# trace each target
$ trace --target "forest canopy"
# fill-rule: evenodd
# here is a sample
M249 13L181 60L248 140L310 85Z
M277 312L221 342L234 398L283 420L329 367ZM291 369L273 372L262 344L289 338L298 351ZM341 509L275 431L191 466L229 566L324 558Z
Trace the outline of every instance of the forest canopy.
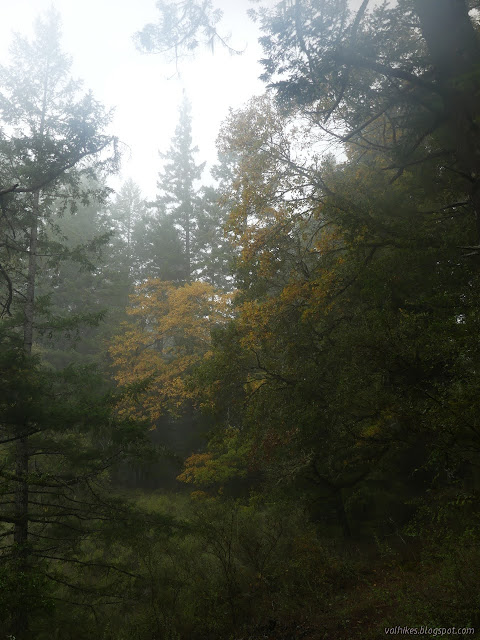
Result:
M38 19L32 39L15 35L10 62L0 76L0 639L31 640L206 640L318 638L373 640L399 626L417 629L427 637L456 632L473 636L480 625L478 504L480 449L478 411L480 384L480 44L478 3L461 0L400 0L390 3L338 0L294 0L258 4L249 13L261 30L264 94L229 112L217 135L218 159L207 184L194 142L191 104L185 95L169 149L160 149L156 199L148 201L130 178L114 193L107 178L119 169L119 142L108 130L111 114L70 75L70 60L61 47L60 17L53 10ZM210 1L157 2L158 19L134 36L139 49L181 59L204 44L230 47L221 29L221 11Z

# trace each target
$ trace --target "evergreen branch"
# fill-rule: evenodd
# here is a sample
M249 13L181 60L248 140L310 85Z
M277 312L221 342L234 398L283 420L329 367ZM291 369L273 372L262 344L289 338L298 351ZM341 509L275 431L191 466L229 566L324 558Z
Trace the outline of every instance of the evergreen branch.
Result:
M19 183L15 184L10 187L0 190L0 196L16 191L19 186Z
M345 94L349 79L351 66L350 65L342 72L340 92L334 103L327 112L324 121L326 122L332 114L339 106ZM356 41L358 28L368 6L369 0L363 0L362 4L359 9L355 17L352 27L351 47L354 48Z
M21 440L21 439L30 437L30 436L43 431L42 429L36 429L36 430L25 433L18 435L2 440L0 440L0 445L2 445L15 441ZM7 428L5 427L1 426L3 427L1 428Z
M137 574L132 573L126 570L121 569L113 565L102 563L83 561L78 559L72 558L66 558L35 553L36 557L41 557L45 559L49 559L56 560L67 563L78 564L87 567L97 567L116 571L123 574L136 579L144 579L144 576Z
M3 305L2 311L0 314L0 318L6 315L11 316L10 308L13 300L13 287L12 282L8 274L4 268L2 264L0 264L0 272L3 276L7 284L7 291L8 289L7 299Z
M403 80L411 84L436 93L440 93L440 88L436 85L430 82L424 80L421 76L417 76L401 69L392 67L370 60L360 57L352 50L344 49L346 50L338 50L333 54L333 59L337 62L348 64L354 67L364 68L375 71L388 78L395 78Z
M68 171L74 167L82 160L87 157L98 154L111 144L114 139L112 138L107 138L104 142L92 150L86 150L78 154L75 158L58 169L53 173L40 182L29 187L21 187L17 184L14 188L10 188L10 191L14 191L17 193L35 193L52 183Z

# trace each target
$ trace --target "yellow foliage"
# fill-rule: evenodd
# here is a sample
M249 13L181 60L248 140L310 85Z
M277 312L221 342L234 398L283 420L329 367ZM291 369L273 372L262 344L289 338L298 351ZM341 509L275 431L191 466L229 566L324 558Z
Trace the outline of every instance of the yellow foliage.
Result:
M179 480L186 483L196 483L198 474L212 466L208 464L213 460L213 453L198 453L190 455L185 462L184 471L176 478Z
M220 484L224 484L234 478L246 477L248 460L250 449L250 443L244 439L239 431L233 428L227 428L224 433L222 443L215 445L211 445L212 449L205 453L199 453L193 454L186 459L183 472L176 479L189 484L193 484L198 486L209 487Z
M136 291L130 298L130 305L127 311L132 320L123 325L121 334L113 339L109 351L113 364L115 378L120 387L128 387L148 380L147 389L137 395L127 394L119 409L120 415L138 418L147 418L153 423L167 411L173 414L178 414L185 402L194 399L195 393L186 383L187 376L202 360L210 355L210 334L213 327L227 321L230 312L228 296L219 294L211 285L203 282L196 282L179 287L172 283L159 280L150 280L138 286Z

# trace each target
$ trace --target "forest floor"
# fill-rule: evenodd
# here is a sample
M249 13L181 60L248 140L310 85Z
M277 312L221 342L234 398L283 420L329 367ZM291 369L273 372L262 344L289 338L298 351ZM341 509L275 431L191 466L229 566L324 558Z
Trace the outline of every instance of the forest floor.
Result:
M461 619L463 606L449 599L449 595L442 587L440 576L442 569L440 564L425 565L397 557L372 564L356 577L355 584L350 584L325 600L315 613L311 612L295 619L271 620L243 635L235 636L234 640L375 640L390 635L405 636L405 627L415 630L409 633L424 638L433 638L445 635L452 637L452 628L456 626L459 634L462 623L465 627L475 627L476 620ZM444 621L437 626L431 623L432 613L443 607ZM465 635L470 638L480 637L479 633L469 629ZM445 620L451 616L451 626L447 628ZM392 632L394 627L399 627L396 633ZM428 633L425 628L430 628L432 632ZM461 620L455 620L457 613Z

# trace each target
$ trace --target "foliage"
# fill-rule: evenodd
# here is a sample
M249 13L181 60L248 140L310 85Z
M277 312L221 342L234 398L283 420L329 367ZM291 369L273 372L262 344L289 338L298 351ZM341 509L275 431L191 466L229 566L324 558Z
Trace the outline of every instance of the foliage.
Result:
M12 584L13 594L2 610L4 628L15 630L18 606L28 601L29 610L22 609L22 615L27 618L52 607L55 584L67 584L74 590L82 590L81 575L76 579L69 571L69 563L81 562L78 555L84 540L105 527L106 523L123 519L121 504L107 494L109 468L124 459L145 451L144 425L115 418L113 411L114 400L102 393L102 379L92 368L82 369L70 367L56 373L27 358L22 350L2 351L1 368L2 391L1 452L3 462L0 474L0 492L2 504L1 529L1 552L4 568L3 579ZM17 520L14 496L18 488L18 477L15 471L16 441L28 435L28 455L29 463L27 504L28 542L28 564L26 569L17 555L18 544L13 537L13 527Z
M137 188L127 184L106 216L86 204L89 192L104 192L102 181L86 181L80 174L111 166L100 159L106 115L89 100L93 146L79 142L61 114L84 114L65 81L66 59L56 59L64 103L52 101L51 140L14 91L13 75L7 73L0 108L15 136L0 139L0 171L5 184L27 185L3 190L2 220L10 222L0 245L4 292L0 336L1 482L2 604L7 630L23 630L18 615L24 613L37 637L88 638L182 639L288 637L374 638L396 624L442 627L478 625L478 442L477 411L479 390L478 163L478 17L465 2L401 0L373 6L366 0L352 13L344 0L297 0L251 11L263 30L264 77L273 91L230 113L220 131L216 189L196 189L202 166L195 165L188 103L184 104L160 180L155 215L148 215ZM82 250L70 238L89 221L101 233L116 225L120 235L102 239L111 264L87 275L50 257L39 265L45 297L36 299L37 331L43 307L46 333L56 320L46 304L71 306L71 333L101 297L120 308L130 284L137 283L126 312L130 318L108 347L118 390L106 396L95 369L72 366L54 371L41 363L47 347L31 358L19 335L19 275L24 268L22 228L33 228L38 217L39 242L86 268L100 244L82 230ZM108 477L113 461L150 460L144 429L169 425L183 438L178 415L191 427L200 409L209 441L195 450L185 443L185 460L175 493L118 491ZM208 2L159 3L160 25L148 25L138 37L144 49L180 52L215 37L219 16ZM88 301L72 290L81 273L91 289ZM57 198L78 209L79 218L63 219ZM328 156L324 146L334 141L342 155ZM28 544L16 535L28 519ZM31 46L19 41L18 52Z
M193 454L186 459L183 472L177 477L180 481L198 486L202 488L208 488L214 485L220 485L219 491L223 491L223 486L231 480L245 477L247 473L248 459L251 445L236 429L228 428L222 436L217 445L214 441L210 443L208 452Z
M228 45L227 39L219 34L216 27L222 16L222 11L217 8L213 8L211 0L186 0L174 3L158 0L156 6L160 14L157 24L150 23L144 26L142 30L136 33L134 37L137 47L142 51L153 53L167 54L177 63L179 59L194 52L201 43L213 49L217 40L232 53L238 53Z
M131 296L131 306L126 310L134 321L124 325L123 332L113 341L110 351L117 381L121 388L132 388L132 392L128 392L120 409L121 415L148 417L153 426L165 411L177 414L186 401L195 399L195 391L186 386L186 378L209 353L211 328L225 322L228 312L228 299L218 293L207 283L197 282L178 287L171 283L158 280L151 280L137 287L136 293ZM144 390L138 388L143 382Z
M0 173L2 186L14 185L1 196L2 238L1 248L3 284L7 286L3 313L9 313L14 298L21 299L24 262L23 254L29 245L29 233L34 217L38 216L35 194L42 194L40 218L45 222L40 226L38 254L58 253L58 245L51 249L44 241L44 232L47 227L51 209L75 211L80 201L86 203L91 199L104 199L107 191L100 178L117 166L116 139L103 132L111 117L90 93L81 94L81 83L69 78L70 61L60 49L59 16L53 12L45 19L37 20L35 38L30 42L19 35L13 44L11 65L2 67L2 83L0 89L0 116L3 126L0 138ZM87 180L95 176L98 181Z
M180 112L179 122L170 148L167 153L159 155L166 161L157 183L160 192L156 201L156 205L174 225L178 232L183 246L183 282L190 282L192 274L195 269L195 255L194 240L199 206L197 194L194 185L201 177L205 162L200 165L195 164L194 155L198 152L198 148L192 146L191 105L185 95Z
M93 369L77 369L73 366L54 372L35 356L34 342L40 332L51 336L56 329L75 335L82 320L96 326L101 314L85 308L69 317L50 311L48 286L38 297L39 270L46 281L66 258L92 271L91 255L108 240L108 233L75 246L65 244L55 220L65 212L75 213L80 203L85 207L93 200L104 201L107 194L102 178L117 166L116 140L104 131L111 117L90 93L81 95L81 84L69 78L70 61L60 48L59 16L52 10L45 18L37 20L32 41L17 35L11 48L11 65L3 67L0 91L0 182L13 187L2 190L0 256L5 293L0 331L2 396L0 493L2 499L1 534L2 580L13 591L2 609L2 629L22 640L30 635L35 618L53 607L55 583L59 581L74 590L82 588L66 577L68 563L75 563L78 544L100 523L113 517L115 506L100 496L108 467L140 448L144 425L114 419L112 404L102 391L103 383Z
M235 249L225 229L229 213L229 209L225 202L221 190L211 187L204 187L200 194L197 224L194 240L195 264L195 275L197 279L207 282L216 288L226 291L231 291L233 282L233 266Z
M125 319L124 309L128 300L130 281L129 269L123 249L123 242L119 237L105 208L97 203L93 203L88 206L80 205L75 215L62 215L57 209L51 212L50 227L45 234L45 241L52 247L57 244L59 254L53 256L43 265L37 280L37 293L36 352L55 367L62 368L73 362L80 364L94 363L105 368L106 339L117 332L120 321Z

